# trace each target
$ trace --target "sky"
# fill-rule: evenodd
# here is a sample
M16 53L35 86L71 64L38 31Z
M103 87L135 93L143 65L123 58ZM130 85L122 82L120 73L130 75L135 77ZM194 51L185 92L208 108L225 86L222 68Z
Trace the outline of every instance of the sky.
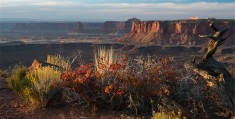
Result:
M172 0L0 0L0 20L5 18L10 19L24 19L33 20L56 21L126 21L126 20L134 17L143 20L168 20L187 19L192 16L197 16L200 18L208 18L213 17L219 19L235 19L235 0Z

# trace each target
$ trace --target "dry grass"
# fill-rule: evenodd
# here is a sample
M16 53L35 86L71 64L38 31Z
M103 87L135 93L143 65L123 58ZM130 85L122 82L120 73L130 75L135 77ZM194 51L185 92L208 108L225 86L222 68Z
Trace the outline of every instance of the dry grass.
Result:
M56 55L47 55L47 59L46 62L52 64L53 64L60 67L64 69L66 69L70 68L71 64L72 63L68 60L70 59L67 59L58 54Z
M104 70L109 70L106 68L110 67L110 65L116 62L117 56L115 55L112 47L109 49L105 47L101 47L103 46L100 47L99 46L95 52L95 56L94 63L96 71L100 72L98 73L103 73ZM102 67L101 65L102 63Z

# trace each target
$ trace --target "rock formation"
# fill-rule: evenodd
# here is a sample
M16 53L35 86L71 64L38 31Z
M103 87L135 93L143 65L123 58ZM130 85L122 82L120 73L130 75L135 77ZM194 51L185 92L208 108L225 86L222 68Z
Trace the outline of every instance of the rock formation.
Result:
M6 23L0 23L1 29L0 28L0 33L10 33L25 34L29 35L30 34L56 35L57 34L61 35L70 34L80 34L78 33L85 34L104 34L102 35L113 33L113 34L118 33L118 35L123 35L129 32L130 32L133 20L134 21L140 21L140 20L136 18L131 18L133 19L128 19L128 21L116 21L96 22L87 22L81 23L83 22L26 22Z
M199 37L199 34L212 34L213 30L207 27L209 25L208 24L207 20L181 20L177 21L134 21L132 22L131 31L118 41L137 44L147 44L168 45L200 45L206 43L204 39ZM234 35L235 27L235 22L231 20L214 20L216 24L219 28L223 26L224 27L228 27L228 35L229 34L233 35L226 41L228 42L224 44L230 45L235 44L234 39L233 41L235 34Z

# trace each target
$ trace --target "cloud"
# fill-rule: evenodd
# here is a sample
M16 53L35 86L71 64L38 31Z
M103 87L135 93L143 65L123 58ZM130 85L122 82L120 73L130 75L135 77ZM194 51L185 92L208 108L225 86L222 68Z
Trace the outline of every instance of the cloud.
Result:
M60 1L56 0L58 1L54 0L1 0L0 5L0 6L4 7L15 6L65 6L74 5L78 5L81 3L77 1Z
M207 17L226 18L234 18L235 14L235 2L227 3L222 3L216 2L210 3L206 2L186 3L183 2L187 0L169 0L172 2L148 3L127 3L129 2L123 3L117 3L111 2L107 3L108 0L103 0L104 4L98 3L87 2L83 2L86 0L78 0L76 1L72 0L68 1L60 0L1 0L0 5L0 9L1 17L10 18L14 17L44 19L56 19L73 20L88 19L121 20L125 20L132 17L137 17L143 19L149 20L154 19L169 19L188 18L191 16ZM119 1L117 0L109 0L112 1ZM164 0L157 0L160 1ZM176 3L181 2L183 3ZM99 0L97 1L103 1ZM142 1L138 0L136 1Z
M168 3L149 4L143 3L127 4L129 3L112 4L93 4L93 6L103 7L116 8L147 8L145 9L152 8L160 8L177 9L229 9L233 10L234 6L235 8L235 3L212 3L200 2L198 3L184 4Z

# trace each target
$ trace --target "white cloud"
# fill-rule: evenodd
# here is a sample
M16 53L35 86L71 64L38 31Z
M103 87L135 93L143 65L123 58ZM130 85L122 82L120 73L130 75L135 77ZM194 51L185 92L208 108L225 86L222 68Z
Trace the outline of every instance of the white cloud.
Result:
M132 3L134 4L126 3L115 3L97 4L87 3L76 1L51 0L0 0L0 7L1 17L9 18L16 17L33 18L36 16L31 16L37 14L38 19L42 18L49 19L53 18L54 19L59 19L63 18L70 19L84 19L88 18L90 19L105 18L103 19L118 18L127 19L131 17L137 17L149 19L157 18L160 19L172 18L173 19L181 17L182 18L188 18L195 15L203 17L230 18L235 15L235 2L231 3L209 3L205 2L191 3L185 4L187 3Z
M201 2L199 3L184 4L168 3L151 4L140 3L130 4L125 3L115 4L94 4L92 5L102 7L119 8L161 8L178 9L202 9L200 8L207 9L224 9L228 8L232 10L235 8L235 3L209 3Z
M0 2L0 6L4 7L13 6L64 6L75 5L79 5L80 3L81 2L73 1L64 1L48 0L1 0Z

